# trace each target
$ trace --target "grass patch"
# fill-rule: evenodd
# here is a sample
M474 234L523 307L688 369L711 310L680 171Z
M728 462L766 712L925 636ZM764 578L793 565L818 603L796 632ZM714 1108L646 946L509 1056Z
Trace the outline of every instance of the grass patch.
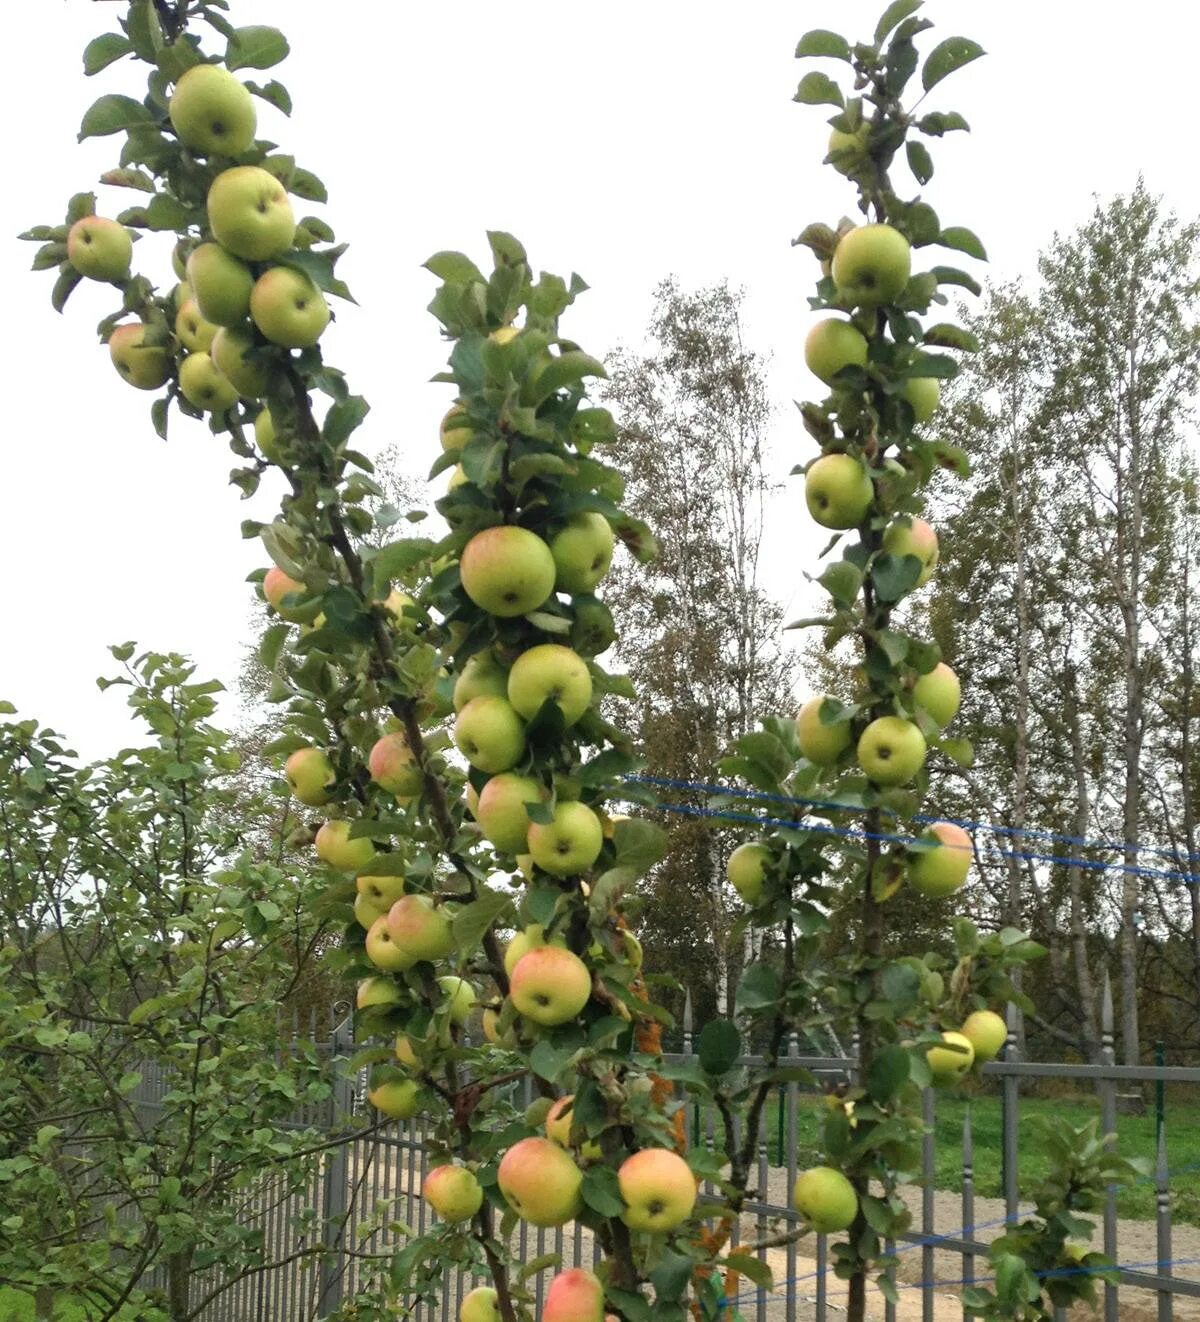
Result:
M14 1288L0 1286L0 1319L4 1322L35 1322L34 1300L32 1295ZM89 1310L85 1304L70 1296L61 1296L55 1301L54 1322L90 1322L101 1314ZM148 1314L131 1306L124 1308L118 1316L121 1322L145 1322Z
M1174 1221L1200 1226L1200 1104L1168 1102L1165 1111L1165 1132ZM1002 1112L1000 1098L984 1095L970 1102L974 1145L975 1190L979 1196L1002 1197ZM956 1098L938 1098L935 1128L935 1187L942 1190L960 1190L962 1182L962 1130L968 1103ZM1156 1119L1152 1111L1144 1116L1122 1115L1117 1117L1118 1150L1126 1157L1146 1160L1152 1173L1157 1149ZM1077 1128L1100 1115L1098 1099L1084 1096L1048 1099L1023 1097L1019 1108L1022 1120L1038 1115L1062 1118ZM817 1160L821 1099L803 1095L797 1101L796 1143L798 1164L802 1168ZM1150 1178L1118 1194L1118 1215L1132 1219L1152 1220L1155 1214L1155 1184ZM1020 1186L1023 1192L1046 1172L1047 1163L1031 1131L1022 1126L1019 1138ZM770 1163L782 1166L786 1161L786 1136L781 1127L781 1108L773 1098L764 1113L762 1132ZM689 1108L689 1132L694 1141L697 1134L695 1108Z

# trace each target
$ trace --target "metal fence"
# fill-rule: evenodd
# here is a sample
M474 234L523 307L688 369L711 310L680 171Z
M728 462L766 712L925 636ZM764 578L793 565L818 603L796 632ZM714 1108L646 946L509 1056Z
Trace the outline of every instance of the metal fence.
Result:
M279 1180L265 1179L248 1197L241 1214L246 1226L262 1231L265 1260L283 1265L247 1277L217 1295L203 1313L204 1322L316 1322L350 1297L377 1263L366 1256L400 1247L396 1234L368 1228L375 1209L386 1203L394 1219L422 1233L432 1221L419 1192L427 1169L424 1124L388 1126L329 1149L315 1164L302 1187L287 1191ZM922 1180L908 1191L914 1227L895 1244L888 1274L897 1287L898 1303L873 1294L870 1316L890 1322L944 1322L962 1317L961 1289L988 1280L988 1241L1028 1210L1019 1197L1018 1180L1022 1143L1022 1084L1030 1080L1074 1080L1097 1093L1102 1133L1116 1133L1119 1094L1136 1083L1200 1085L1200 1067L1122 1067L1115 1063L1111 996L1106 986L1102 1009L1102 1061L1097 1065L1031 1062L1019 1059L1014 1021L1003 1060L982 1067L1001 1109L1002 1199L985 1199L976 1194L974 1133L968 1106L961 1136L961 1188L935 1192L935 1136L939 1099L933 1090L925 1092ZM1116 1188L1106 1196L1092 1243L1121 1265L1119 1284L1102 1286L1104 1322L1141 1322L1200 1319L1200 1227L1172 1225L1171 1181L1199 1179L1170 1169L1168 1125L1159 1131L1155 1174L1156 1215L1152 1222L1118 1219ZM773 1272L775 1287L769 1294L744 1280L729 1305L758 1322L824 1322L844 1314L846 1285L835 1277L825 1235L754 1250ZM799 1221L789 1204L789 1190L807 1158L796 1137L800 1108L817 1104L815 1096L794 1083L780 1086L773 1123L763 1127L757 1152L754 1195L733 1233L732 1245L751 1245L782 1236ZM515 1247L525 1262L556 1252L564 1265L591 1265L600 1253L589 1230L574 1224L553 1232L520 1226ZM305 1115L302 1122L341 1126L348 1115L364 1112L363 1080L341 1077L325 1116ZM806 1068L823 1080L855 1079L854 1055L804 1056L793 1038L786 1064ZM431 1321L452 1322L462 1295L476 1282L452 1275ZM716 1145L714 1114L692 1109L688 1121L692 1143ZM348 1055L351 1045L348 1021L318 1046L332 1057ZM193 1281L193 1300L201 1301L223 1284L214 1271ZM334 1250L323 1258L291 1257L323 1238ZM692 1034L685 1030L681 1051L668 1060L692 1060ZM536 1279L539 1312L549 1270ZM155 1080L150 1078L143 1104L154 1107ZM763 1061L748 1055L739 1063L752 1069ZM307 1216L310 1228L301 1234L295 1226Z

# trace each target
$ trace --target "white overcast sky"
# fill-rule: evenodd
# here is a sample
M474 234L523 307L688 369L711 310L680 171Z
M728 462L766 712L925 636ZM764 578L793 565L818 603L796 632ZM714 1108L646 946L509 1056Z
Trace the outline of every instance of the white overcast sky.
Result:
M789 400L814 392L801 355L814 263L788 241L811 220L834 221L853 206L849 187L821 162L826 112L790 102L804 63L792 57L804 29L831 25L853 38L868 38L883 1L612 0L584 6L555 2L234 0L235 22L278 24L290 37L292 57L272 74L288 85L296 107L290 122L263 105L259 129L326 180L331 200L323 212L350 249L341 267L361 306L342 308L323 344L374 408L361 443L371 452L397 440L422 473L433 457L448 390L427 383L445 355L425 306L435 285L420 263L436 249L462 248L484 261L486 228L509 229L525 242L535 267L582 274L593 288L568 315L566 331L595 352L639 341L656 281L673 272L688 286L727 278L748 288L748 338L773 356L773 462L780 475L810 453ZM234 680L252 591L242 580L263 558L238 532L244 516L270 517L279 491L272 481L247 505L226 482L232 456L203 426L177 421L165 447L148 427L148 396L122 386L92 334L111 292L85 283L60 319L47 302L53 276L28 272L33 249L12 237L29 224L59 221L67 199L115 162L117 138L74 142L83 109L106 89L140 93L138 68L125 61L86 81L78 58L88 38L115 25L117 3L41 0L6 12L7 67L0 91L9 163L0 197L0 250L9 310L5 320L4 507L0 527L5 593L0 695L67 734L84 755L100 755L130 737L120 690L100 695L93 679L114 669L105 646L128 639L193 655L204 674ZM1184 0L1146 0L1135 10L1114 0L929 0L936 36L972 35L989 56L941 85L927 104L964 112L975 131L932 144L937 173L925 194L946 224L968 224L984 238L995 277L1029 273L1048 235L1077 226L1100 197L1131 188L1139 172L1184 217L1200 214L1200 177L1193 158L1194 87L1177 60L1200 45L1200 6ZM811 566L817 546L795 478L770 511L766 583L784 601L803 594L795 566ZM100 209L112 215L138 195L102 188Z

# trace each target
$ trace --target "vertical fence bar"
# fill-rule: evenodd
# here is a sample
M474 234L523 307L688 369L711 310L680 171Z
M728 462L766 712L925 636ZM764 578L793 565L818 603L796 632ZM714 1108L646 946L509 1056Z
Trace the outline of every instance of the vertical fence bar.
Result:
M788 1080L781 1108L781 1116L785 1116L786 1149L781 1147L780 1166L786 1165L785 1203L789 1201L797 1176L797 1109L798 1085L795 1080ZM797 1264L797 1250L795 1241L790 1241L786 1247L786 1319L796 1318L797 1291L796 1286ZM797 1036L793 1031L788 1038L787 1056L790 1065L799 1054Z
M1116 1147L1116 1081L1108 1072L1115 1064L1114 1018L1111 979L1106 970L1103 987L1101 1009L1101 1061L1107 1072L1097 1083L1100 1094L1102 1128L1108 1145ZM1115 1189L1110 1186L1105 1197L1103 1217L1103 1233L1104 1253L1113 1261L1117 1261L1117 1226ZM1118 1290L1115 1285L1104 1283L1104 1322L1118 1322Z
M963 1175L961 1209L963 1232L963 1238L972 1243L975 1239L973 1132L971 1106L969 1101L966 1106L962 1136L962 1155ZM965 1251L962 1256L962 1277L964 1288L974 1285L975 1254ZM970 1316L964 1308L964 1319Z
M922 1280L927 1283L934 1279L934 1251L932 1241L934 1233L935 1140L936 1106L933 1088L924 1088L922 1092L922 1216L921 1220L923 1245L921 1250ZM928 1283L922 1290L922 1322L934 1322L934 1291Z
M1165 1086L1163 1078L1160 1074L1155 1081L1156 1125L1156 1145L1161 1141L1165 1120ZM1156 1067L1161 1070L1166 1063L1164 1042L1160 1039L1155 1042L1155 1059Z
M322 1257L318 1291L318 1311L332 1312L342 1302L342 1276L345 1261L342 1247L347 1218L347 1196L351 1182L346 1145L340 1144L325 1153L322 1201L322 1214L326 1244L330 1243L331 1235L333 1252ZM352 1042L351 1020L347 1019L333 1029L330 1045L330 1066L334 1073L331 1106L330 1128L335 1128L349 1117L353 1102L352 1085L343 1063L338 1061L340 1054L349 1050Z
M1014 1073L1005 1073L1002 1087L1002 1137L1003 1185L1006 1218L1011 1222L1016 1220L1019 1205L1018 1160L1019 1107L1020 1103L1019 1078ZM1004 1061L1015 1063L1020 1059L1019 1042L1020 1012L1016 1005L1009 1003L1006 1010L1007 1035L1004 1051Z
M766 1136L760 1130L758 1148L758 1199L760 1208L756 1220L756 1238L760 1241L765 1238L768 1226L765 1206L769 1201L768 1149ZM766 1291L759 1289L756 1293L756 1313L758 1322L766 1322L768 1298ZM760 1261L767 1263L768 1254L765 1248L759 1250L758 1255Z
M1165 1130L1160 1128L1158 1138L1155 1176L1156 1188L1156 1218L1157 1276L1169 1278L1172 1274L1172 1218L1170 1200L1169 1175ZM1173 1322L1173 1294L1169 1286L1157 1292L1157 1322Z

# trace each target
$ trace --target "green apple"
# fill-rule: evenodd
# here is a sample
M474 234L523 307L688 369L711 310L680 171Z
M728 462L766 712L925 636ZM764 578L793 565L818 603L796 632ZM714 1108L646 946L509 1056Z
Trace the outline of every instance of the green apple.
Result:
M422 771L403 733L395 732L384 735L371 748L368 759L368 768L371 779L383 789L402 799L408 799L420 793L423 783Z
M896 786L909 782L923 766L926 754L926 741L919 728L912 722L896 716L885 716L870 722L860 737L857 746L857 755L860 766L869 779L881 786Z
M498 851L508 854L516 854L525 851L530 823L526 803L544 801L548 793L539 782L529 777L507 772L490 777L480 793L474 815L485 836Z
M921 562L922 568L916 582L917 587L923 586L930 578L938 563L939 551L937 534L930 524L921 518L913 517L909 522L895 521L886 529L883 539L883 549L891 554L899 556L914 556Z
M519 761L525 752L524 722L505 698L493 695L481 695L470 700L457 715L453 741L474 768L492 774L507 771Z
M123 280L129 275L132 257L132 239L128 231L115 220L92 215L78 219L70 228L67 239L68 262L80 275L99 281L114 282Z
M191 352L206 352L210 350L217 328L214 324L204 319L200 313L198 305L194 297L186 300L180 307L175 320L175 333L184 348Z
M840 1171L826 1166L817 1166L800 1173L793 1190L793 1206L818 1233L835 1233L848 1229L857 1216L859 1204L857 1195L851 1183Z
M187 239L181 239L173 246L171 260L173 272L181 282L186 282L186 260L191 241ZM187 288L186 283L176 288Z
M447 412L441 421L439 432L442 450L453 453L460 451L471 439L472 433L466 422L466 410L462 404L455 404Z
M470 1219L481 1207L483 1200L483 1189L474 1173L464 1167L451 1164L436 1166L427 1174L422 1186L422 1195L442 1220L448 1223L459 1223Z
M855 305L871 307L895 302L904 290L911 272L911 249L908 241L897 229L885 224L868 224L851 230L841 237L835 249L832 261L832 275L840 299Z
M212 182L207 197L207 210L210 227L216 240L231 253L248 261L266 261L279 256L292 246L296 227L293 211L283 184L266 170L257 166L239 166L224 171Z
M867 471L859 459L846 454L826 454L817 459L805 471L805 496L808 509L814 520L823 527L836 530L847 530L858 526L868 514L874 495L873 485Z
M305 585L290 576L278 566L272 566L265 574L262 586L265 599L283 619L294 622L298 619L297 607L286 604L286 599L290 596L304 596L306 592Z
M239 391L218 368L208 353L200 352L187 355L179 367L179 386L184 397L198 409L216 413L223 412L237 403Z
M909 883L915 891L928 898L942 898L960 889L965 882L973 856L972 840L966 831L952 822L933 823L923 834L922 838L935 843L935 848L912 854L908 872Z
M352 822L345 820L332 820L324 823L318 831L315 840L316 852L323 862L338 870L356 872L365 867L375 856L375 848L371 840L365 837L350 838Z
M398 1034L395 1040L393 1049L395 1057L399 1064L412 1071L419 1071L421 1067L421 1061L414 1047L411 1039L406 1034Z
M437 978L438 985L449 1002L451 1022L458 1026L464 1025L476 1004L477 996L474 986L464 978L452 975Z
M264 346L256 340L252 330L248 325L234 328L222 327L217 330L212 343L211 356L217 368L241 396L250 399L259 399L269 391L272 377L272 366Z
M579 801L567 801L556 804L552 823L531 822L527 837L528 849L536 866L553 876L562 877L583 873L594 864L603 847L603 829L597 814Z
M853 132L846 132L833 128L828 141L827 154L832 157L835 153L847 153L844 157L833 163L836 170L847 176L860 165L867 148L870 134L870 124L864 119Z
M463 1298L459 1312L459 1322L502 1322L502 1316L499 1309L497 1291L490 1287L481 1286L473 1289Z
M446 487L447 493L451 492L468 483L469 479L462 465L458 464L454 468L451 473Z
M412 963L392 939L387 923L387 914L385 910L368 928L365 940L365 953L370 962L378 968L386 972L399 972L408 969ZM358 902L363 898L359 895L356 899L356 918Z
M249 317L250 299L255 277L245 263L215 242L206 242L194 249L187 261L187 278L201 315L213 325L235 327L242 325Z
M510 980L510 997L515 1008L526 1018L543 1027L559 1026L576 1018L590 999L592 984L591 974L581 959L570 950L548 945L530 949L516 962Z
M915 422L918 426L928 421L936 411L940 400L940 387L937 379L930 377L914 377L906 380L901 391L901 397L907 401L913 409Z
M556 590L571 593L590 593L609 570L614 550L614 534L609 522L601 513L585 512L574 515L563 529L554 535L549 544L556 568Z
M850 745L852 734L850 723L846 720L831 724L823 724L820 717L821 708L828 695L818 695L804 704L796 718L798 741L802 755L810 762L817 766L830 766L836 763L844 750Z
M420 1096L420 1084L415 1080L388 1079L368 1088L368 1101L384 1114L393 1119L409 1120L416 1116L419 1110Z
M324 296L307 274L285 266L277 266L262 274L254 285L250 305L252 318L261 333L274 344L293 349L305 348L316 344L330 320L330 310Z
M492 342L502 346L508 344L520 334L520 328L515 327L508 325L499 328L489 333L488 337Z
M401 875L361 875L356 878L356 890L385 914L395 902L405 894L405 880Z
M256 129L256 115L252 95L246 87L226 69L214 64L198 64L190 68L179 78L168 106L170 121L179 137L187 146L204 155L238 156L247 150L253 141Z
M951 722L958 713L961 699L961 684L953 668L940 661L934 669L920 676L914 685L913 696L917 703L939 727L943 728Z
M945 1046L933 1046L928 1050L926 1059L935 1081L953 1081L959 1079L969 1071L974 1062L974 1047L970 1039L959 1032L947 1031L940 1034Z
M641 1232L662 1233L675 1229L686 1221L693 1211L697 1195L697 1181L687 1162L675 1152L664 1148L648 1148L633 1154L622 1163L617 1174L620 1194L626 1205L621 1218L630 1229Z
M548 545L533 532L519 526L501 525L485 529L472 537L462 552L460 567L462 585L468 597L485 612L503 618L511 618L527 614L543 604L553 592L556 572L553 556Z
M979 1062L989 1062L996 1059L1006 1044L1008 1031L1004 1018L991 1010L978 1010L969 1015L960 1028L961 1033L972 1045L975 1060Z
M594 1273L583 1268L575 1267L558 1272L550 1282L540 1314L540 1322L605 1322L604 1286Z
M166 345L148 345L144 343L148 327L143 322L120 324L112 330L108 343L111 360L123 379L137 388L145 390L156 390L166 383L171 374L172 356Z
M393 904L387 916L387 924L392 940L410 965L423 961L433 962L447 956L454 949L454 941L450 922L444 910L436 905L429 896L422 894L411 894L403 896Z
M326 753L313 747L306 747L293 751L286 760L284 770L285 778L292 793L303 804L314 807L324 805L329 799L328 788L335 783L336 775L334 768Z
M866 366L868 354L868 344L861 332L848 321L838 318L829 318L816 323L808 333L805 343L805 362L810 371L827 385L831 385L837 373L847 366Z
M566 1149L571 1147L571 1133L574 1115L573 1111L574 1095L566 1095L555 1100L546 1113L544 1125L547 1137ZM598 1160L602 1154L601 1145L594 1141L586 1140L580 1144L580 1158L586 1161Z
M280 464L283 456L277 428L269 407L264 406L254 420L255 439L265 459L273 463Z
M453 692L454 711L458 712L474 697L488 695L508 697L508 670L500 665L490 649L474 654L467 659L455 684Z
M561 949L566 949L565 939L556 933L548 942L545 938L543 924L530 924L529 926L516 933L506 946L503 959L505 971L511 977L518 962L531 950L550 946Z
M764 881L772 862L772 852L766 845L756 842L748 842L737 847L729 857L726 868L727 878L746 904L756 904L762 897Z
M569 648L555 643L544 643L530 648L518 657L509 671L507 687L508 700L518 714L526 719L532 719L547 700L553 700L562 713L566 726L574 725L589 708L592 695L592 678L586 662Z
M398 589L392 589L383 603L385 609L400 623L407 623L405 616L406 609L416 607L415 599L408 593Z
M356 1006L360 1010L370 1007L399 1003L400 998L399 989L391 979L378 976L371 976L359 981L356 993Z
M387 911L386 906L380 906L360 891L355 897L353 904L353 912L356 920L365 931L369 932L379 920L385 916Z
M568 1153L546 1137L529 1137L519 1141L506 1151L497 1168L497 1183L506 1201L520 1218L536 1226L550 1227L565 1224L582 1210L581 1188L582 1172Z

